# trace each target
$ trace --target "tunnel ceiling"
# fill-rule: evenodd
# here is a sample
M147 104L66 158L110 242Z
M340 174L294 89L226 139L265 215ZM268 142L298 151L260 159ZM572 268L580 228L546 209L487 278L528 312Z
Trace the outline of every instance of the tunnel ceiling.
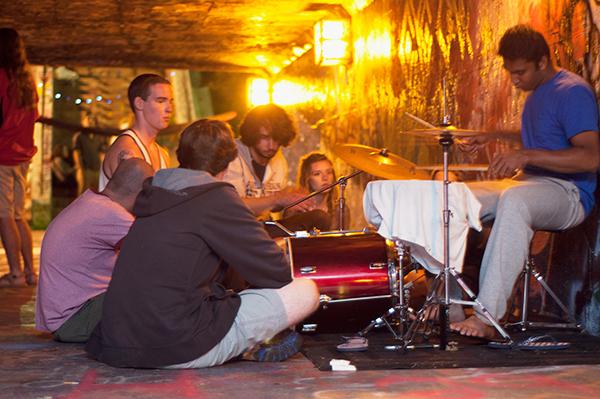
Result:
M3 0L0 15L0 26L15 28L21 33L26 43L29 59L32 64L87 66L115 66L165 68L185 68L199 70L259 73L273 67L282 67L293 55L292 48L312 44L312 28L315 22L324 17L347 13L343 1L259 0L190 1L124 0Z

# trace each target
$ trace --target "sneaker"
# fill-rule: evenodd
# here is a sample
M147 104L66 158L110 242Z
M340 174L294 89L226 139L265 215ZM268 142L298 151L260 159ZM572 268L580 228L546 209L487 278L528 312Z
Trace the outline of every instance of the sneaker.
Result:
M32 271L30 272L26 271L25 274L25 278L27 285L32 286L33 286L37 285L38 279L38 277L36 273Z
M27 283L24 275L23 274L19 275L16 275L8 273L0 277L0 287L23 287L27 286Z
M279 333L271 339L260 344L254 347L244 358L261 362L278 362L283 361L297 353L300 349L302 344L302 338L296 331L288 329Z

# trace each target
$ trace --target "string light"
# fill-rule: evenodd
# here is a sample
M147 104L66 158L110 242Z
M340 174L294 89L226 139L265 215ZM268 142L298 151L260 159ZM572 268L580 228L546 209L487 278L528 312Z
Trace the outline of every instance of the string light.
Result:
M113 99L105 98L101 95L93 96L94 98L75 98L74 102L77 106L84 102L87 104L92 104L95 98L96 102L104 102L110 105L115 101ZM61 100L72 101L72 96L66 96L65 98L61 92L56 92L54 95L54 100ZM116 98L117 100L121 98L121 96L117 94Z

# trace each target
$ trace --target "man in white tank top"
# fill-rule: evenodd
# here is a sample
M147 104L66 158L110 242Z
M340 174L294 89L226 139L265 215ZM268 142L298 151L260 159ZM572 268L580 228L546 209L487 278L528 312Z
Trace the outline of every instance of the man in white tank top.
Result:
M153 74L143 74L136 77L131 83L128 89L128 96L131 108L135 116L133 126L118 137L108 150L106 154L100 170L99 191L103 190L121 161L128 158L142 158L156 171L168 167L168 155L165 149L155 143L159 131L167 127L173 111L173 94L170 82L161 76Z

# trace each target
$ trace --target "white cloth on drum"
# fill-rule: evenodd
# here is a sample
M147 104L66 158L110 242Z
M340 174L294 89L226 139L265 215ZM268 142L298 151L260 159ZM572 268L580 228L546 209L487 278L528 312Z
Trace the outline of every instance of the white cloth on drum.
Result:
M412 256L428 270L433 273L439 273L443 266L444 259L443 214L443 181L406 180L396 181L371 181L366 188L363 199L363 205L366 220L377 228L379 234L388 239L397 239L407 243L410 247ZM461 273L466 249L466 239L470 227L480 231L482 227L479 217L481 205L465 183L452 182L448 189L448 199L451 216L449 222L449 265Z

